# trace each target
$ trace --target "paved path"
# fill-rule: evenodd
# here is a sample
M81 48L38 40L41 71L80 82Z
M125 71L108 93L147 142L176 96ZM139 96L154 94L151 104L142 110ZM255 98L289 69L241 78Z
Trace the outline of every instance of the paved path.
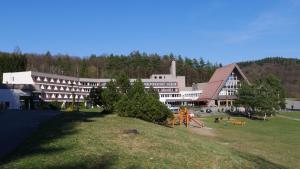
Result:
M278 115L276 116L280 117L292 120L299 121L300 121L300 119L299 118L295 118L282 115Z
M41 123L54 116L58 114L59 114L59 112L51 111L25 111L9 110L4 112L0 112L0 157L1 157L15 149L18 145L36 129Z

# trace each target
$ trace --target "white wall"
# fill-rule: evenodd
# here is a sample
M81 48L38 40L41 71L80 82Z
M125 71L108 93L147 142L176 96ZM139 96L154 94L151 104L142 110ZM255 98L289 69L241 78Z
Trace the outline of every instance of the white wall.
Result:
M11 89L0 89L0 102L9 102L9 106L8 109L20 109L19 95Z
M178 93L159 93L160 99L161 102L165 103L166 100L175 99L173 100L177 99L179 100L179 99L183 100L181 99L186 99L197 100L202 93L202 90L197 90L199 91L181 91ZM160 97L163 95L169 95L169 97ZM176 97L172 97L173 94Z
M293 109L296 110L300 110L300 101L290 100L286 100L286 109L292 109L292 105L293 107Z
M34 84L33 80L31 76L31 71L27 71L25 72L19 72L7 73L3 73L3 84Z

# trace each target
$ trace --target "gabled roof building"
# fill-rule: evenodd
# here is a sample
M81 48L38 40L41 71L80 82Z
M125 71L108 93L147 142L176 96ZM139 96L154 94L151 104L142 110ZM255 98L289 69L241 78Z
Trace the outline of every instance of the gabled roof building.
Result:
M243 82L244 83L250 84L248 80L241 70L237 64L229 64L229 65L219 68L216 70L211 78L208 83L204 86L202 95L199 97L198 101L205 101L207 104L207 106L228 106L232 105L233 101L233 100L237 99L236 93L237 93L238 88L240 88Z

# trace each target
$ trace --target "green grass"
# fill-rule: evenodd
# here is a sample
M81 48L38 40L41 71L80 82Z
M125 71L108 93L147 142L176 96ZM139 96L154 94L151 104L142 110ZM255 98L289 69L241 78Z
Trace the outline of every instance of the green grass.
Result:
M300 112L284 112L279 114L281 115L294 118L299 118L300 120Z
M1 164L0 168L54 168L160 168L229 168L259 168L263 169L268 168L297 168L300 164L299 160L300 156L300 148L299 137L300 122L279 118L275 118L268 122L256 121L248 121L245 127L220 124L214 124L211 116L205 119L207 126L212 127L216 137L200 135L190 130L183 127L170 128L157 125L136 119L119 117L115 115L105 115L98 112L70 112L66 112L46 123L12 154L1 160ZM140 134L136 135L130 135L122 133L124 129L134 129L138 130Z
M246 120L246 126L237 126L229 124L224 121L218 124L213 123L213 116L205 119L206 124L211 127L215 129L217 135L216 140L223 142L226 146L231 147L236 150L242 152L247 153L258 156L269 161L273 163L279 164L283 167L294 168L299 168L300 164L300 132L300 122L278 117L274 117L268 121L256 120L251 120L243 118L242 119ZM241 118L242 117L236 117L235 119Z

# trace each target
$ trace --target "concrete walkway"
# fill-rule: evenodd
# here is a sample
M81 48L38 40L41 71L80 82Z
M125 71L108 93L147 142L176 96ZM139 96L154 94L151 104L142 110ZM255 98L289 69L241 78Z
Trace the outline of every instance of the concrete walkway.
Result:
M282 118L290 119L291 120L300 121L300 119L299 118L295 118L282 115L275 115Z
M7 154L16 148L23 141L36 129L37 129L40 124L50 118L58 114L59 114L59 112L53 111L25 111L11 110L7 110L9 111L0 112L0 158Z

